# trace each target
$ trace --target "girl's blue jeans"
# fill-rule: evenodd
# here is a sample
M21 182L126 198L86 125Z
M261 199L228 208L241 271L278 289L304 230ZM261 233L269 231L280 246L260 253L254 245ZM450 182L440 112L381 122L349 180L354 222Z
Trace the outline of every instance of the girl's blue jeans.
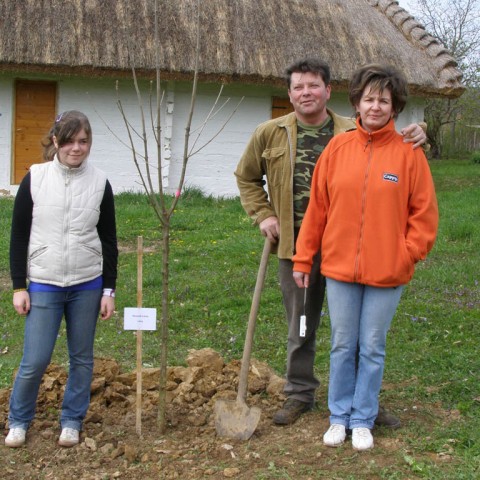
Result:
M10 400L9 428L18 427L27 429L35 414L37 397L43 374L50 362L63 317L65 317L68 349L69 353L69 372L63 400L60 422L62 428L68 427L80 430L90 403L90 392L94 361L93 350L95 331L99 312L102 289L65 292L30 292L31 307L25 322L24 349L20 367L16 376Z
M327 278L327 295L331 326L330 376L329 382L328 403L330 411L330 423L344 425L347 429L362 427L372 429L378 412L378 398L382 382L385 354L387 333L401 297L403 286L388 288L381 288L358 284L341 282Z

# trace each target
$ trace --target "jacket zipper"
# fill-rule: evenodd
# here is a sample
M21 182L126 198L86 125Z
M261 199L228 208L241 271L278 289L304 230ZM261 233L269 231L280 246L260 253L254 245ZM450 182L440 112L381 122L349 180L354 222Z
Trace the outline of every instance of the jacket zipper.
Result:
M285 129L287 134L287 138L289 147L290 154L291 170L291 186L290 190L292 193L292 198L293 196L294 172L295 166L295 162L294 158L293 151L292 139L290 130L288 126L286 126ZM295 241L293 241L293 246L291 254L294 255L295 251ZM295 232L295 228L293 224L293 229ZM292 199L292 206L293 204L293 197ZM293 214L293 207L292 209L292 216ZM293 223L293 218L292 221Z
M65 269L63 273L63 282L65 283L67 275L69 258L69 230L71 207L71 190L70 186L71 180L71 174L69 169L65 173L65 203L63 223L63 256L64 254L63 264Z
M360 231L355 260L354 275L354 282L357 282L358 273L360 257L361 247L363 239L365 216L366 192L373 153L373 141L370 135L369 138L365 145L364 150L365 153L367 149L370 145L370 148L364 180L364 186L362 196L361 220L360 227Z

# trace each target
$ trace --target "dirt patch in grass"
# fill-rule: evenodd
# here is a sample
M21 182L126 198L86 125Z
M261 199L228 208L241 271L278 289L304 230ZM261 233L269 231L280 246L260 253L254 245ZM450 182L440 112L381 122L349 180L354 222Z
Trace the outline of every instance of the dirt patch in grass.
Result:
M322 446L322 436L328 425L325 389L320 389L316 407L291 426L279 427L272 423L273 414L283 403L283 381L266 365L253 360L249 380L248 406L260 406L262 413L259 425L249 441L241 441L218 437L214 425L214 405L217 398L235 399L239 368L239 360L226 364L217 352L207 349L190 352L186 367L168 367L167 412L168 427L165 434L160 434L157 425L158 369L145 369L143 373L141 437L136 432L136 372L122 373L117 363L110 359L96 359L92 389L92 399L79 446L67 449L57 446L59 432L58 415L67 375L65 369L52 364L44 377L39 395L37 415L28 432L26 445L15 450L0 445L3 472L2 477L14 480L27 479L90 480L133 479L255 479L380 478L379 471L396 473L397 478L414 478L408 459L413 457L409 439L402 429L394 431L379 428L375 432L375 449L360 453L353 450L349 441L340 448L332 449ZM398 412L405 426L413 422L420 426L436 421L451 421L450 413L430 405L426 412L417 404L414 409L402 409ZM8 401L11 389L0 390L0 428L7 434ZM424 454L425 461L438 463L453 462L447 446L442 454Z

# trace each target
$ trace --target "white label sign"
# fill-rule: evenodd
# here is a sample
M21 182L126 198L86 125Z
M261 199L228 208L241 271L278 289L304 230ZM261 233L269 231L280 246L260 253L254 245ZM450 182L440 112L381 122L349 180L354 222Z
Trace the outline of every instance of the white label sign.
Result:
M156 330L156 308L124 308L124 330Z

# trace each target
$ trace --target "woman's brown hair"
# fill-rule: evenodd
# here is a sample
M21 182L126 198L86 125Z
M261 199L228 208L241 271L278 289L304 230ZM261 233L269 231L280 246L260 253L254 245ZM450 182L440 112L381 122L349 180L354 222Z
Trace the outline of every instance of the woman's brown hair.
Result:
M367 87L371 90L377 90L383 92L386 88L391 94L393 111L396 117L402 112L407 102L408 94L408 84L404 75L399 71L390 65L368 64L355 71L350 82L349 95L349 100L354 108L358 106L363 95Z

